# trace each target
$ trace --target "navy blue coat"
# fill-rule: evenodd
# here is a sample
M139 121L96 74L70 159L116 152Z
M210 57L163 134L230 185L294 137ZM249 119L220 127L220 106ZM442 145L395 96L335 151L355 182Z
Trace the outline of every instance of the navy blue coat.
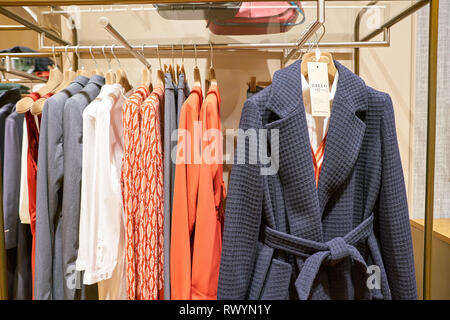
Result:
M262 161L250 163L251 158L257 156L257 148L245 144L246 164L233 164L227 200L218 292L218 299L417 299L412 243L405 187L396 134L393 106L389 95L368 87L363 80L335 61L339 74L337 89L332 108L321 174L316 188L313 163L302 95L300 65L299 61L275 73L272 85L247 100L243 109L240 122L240 129L278 129L279 143L271 145L274 131L270 131L263 144L274 155L272 161L278 169L275 175L261 175ZM245 135L239 135L238 148L244 145Z

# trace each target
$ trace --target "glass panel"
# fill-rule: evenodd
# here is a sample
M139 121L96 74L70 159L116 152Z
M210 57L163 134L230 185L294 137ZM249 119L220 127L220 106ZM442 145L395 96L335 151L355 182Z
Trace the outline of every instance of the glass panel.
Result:
M212 42L216 43L247 42L251 41L258 42L296 42L304 29L316 20L316 1L292 1L288 2L236 2L220 3L140 5L108 5L45 7L7 8L16 12L20 12L30 20L44 27L54 30L58 16L62 14L71 17L71 23L78 29L81 39L94 28L99 28L96 18L105 15L130 42L139 43L145 40L148 43L167 43ZM375 5L368 7L369 1L326 1L326 34L322 41L354 41L354 30L356 17L361 10L367 9L361 20L360 34L365 35L378 28L384 23L419 0L414 1L374 1ZM148 39L139 38L133 30L146 30L149 34ZM244 20L250 16L255 22L250 28Z

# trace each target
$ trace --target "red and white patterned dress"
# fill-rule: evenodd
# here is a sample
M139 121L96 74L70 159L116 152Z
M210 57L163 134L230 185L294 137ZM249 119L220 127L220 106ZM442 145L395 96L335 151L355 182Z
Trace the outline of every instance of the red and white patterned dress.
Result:
M136 265L136 250L139 239L136 237L138 220L135 216L139 208L140 172L139 162L141 150L140 145L140 108L143 101L148 97L150 93L148 88L144 86L139 86L133 94L128 98L123 107L123 121L124 151L122 165L122 177L124 210L126 227L126 260L127 294L129 300L136 300L136 286L137 282Z
M137 267L138 271L137 293L137 299L150 300L163 299L164 275L164 254L163 250L164 236L163 232L164 228L164 212L163 159L161 127L161 110L164 93L164 88L161 86L156 86L151 94L144 102L141 107L141 153L140 158L141 178L139 211L138 236L139 237Z

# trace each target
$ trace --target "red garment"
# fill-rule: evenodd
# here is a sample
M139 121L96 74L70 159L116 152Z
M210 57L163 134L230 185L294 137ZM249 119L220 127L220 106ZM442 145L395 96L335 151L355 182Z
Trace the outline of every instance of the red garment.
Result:
M316 151L317 152L314 152L311 146L311 149L313 158L313 162L314 168L315 173L316 187L318 186L319 178L322 167L323 161L320 161L323 157L325 149L325 145L327 136L326 134ZM320 164L320 165L317 164L321 163Z
M34 289L35 267L35 248L36 236L35 232L36 226L36 193L37 171L38 150L39 144L39 129L34 117L29 110L25 114L28 138L27 170L28 197L29 197L30 224L32 236L32 275L33 298L34 300ZM41 116L39 114L38 118L39 126L40 124Z
M223 204L226 194L223 179L223 168L222 161L223 149L220 113L220 99L219 88L213 84L209 89L201 108L200 117L202 125L202 142L201 146L202 162L200 168L197 208L192 260L192 300L216 300L222 244L223 224L224 219Z
M137 215L140 203L139 196L140 185L141 187L139 165L141 149L140 144L140 107L142 103L150 94L149 89L145 86L139 86L133 94L128 98L123 107L123 123L124 149L121 176L123 187L123 198L126 226L126 261L127 293L129 301L137 299L136 292L137 276L136 259L138 240L137 233L138 235L137 224Z
M196 217L198 188L199 184L200 158L200 136L201 132L196 133L195 122L199 122L200 110L203 98L201 87L194 86L189 96L184 103L180 112L177 149L174 190L173 199L171 234L170 261L171 293L171 299L176 300L189 300L192 298L191 294L192 284L191 280L192 246Z

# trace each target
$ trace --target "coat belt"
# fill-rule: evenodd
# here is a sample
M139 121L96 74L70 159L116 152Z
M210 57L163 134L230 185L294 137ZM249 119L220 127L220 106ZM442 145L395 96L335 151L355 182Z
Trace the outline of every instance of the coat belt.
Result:
M278 231L265 225L263 232L263 242L268 246L306 259L295 282L296 289L301 300L307 300L311 293L312 286L322 264L326 261L328 265L335 265L344 258L349 258L358 263L366 269L367 265L363 258L355 246L359 241L367 239L372 232L373 228L373 214L343 237L337 237L325 243L318 242L298 237Z

